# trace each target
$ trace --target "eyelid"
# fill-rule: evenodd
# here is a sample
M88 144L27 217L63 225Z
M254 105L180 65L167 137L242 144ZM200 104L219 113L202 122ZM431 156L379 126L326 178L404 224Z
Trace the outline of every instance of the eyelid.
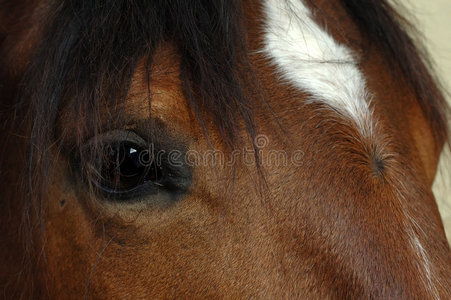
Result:
M136 144L136 146L143 148L147 148L148 144L145 140L133 131L125 130L114 130L102 133L97 136L91 138L83 145L82 150L86 148L91 147L97 145L112 143L119 141L124 141Z

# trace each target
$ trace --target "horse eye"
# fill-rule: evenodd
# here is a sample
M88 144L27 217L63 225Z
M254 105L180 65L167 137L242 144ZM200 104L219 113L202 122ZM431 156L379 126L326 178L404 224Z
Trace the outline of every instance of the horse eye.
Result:
M159 194L158 201L165 199L176 199L187 191L191 183L191 172L180 151L161 147L161 144L149 146L148 142L132 131L114 130L102 134L87 142L81 151L80 162L83 178L98 192L110 200L129 200ZM170 156L176 152L180 155Z
M142 149L138 146L128 142L124 142L114 145L108 145L104 148L103 155L99 171L100 175L100 187L107 191L111 190L118 191L129 191L147 182L158 183L161 179L162 176L161 167L157 167L153 160L152 153L147 149Z
M124 141L123 142L109 143L101 147L101 151L94 160L94 162L87 165L88 177L93 184L97 188L108 196L118 197L130 197L144 187L148 190L157 190L163 178L163 168L156 163L153 158L153 154L150 149L145 148L132 142Z

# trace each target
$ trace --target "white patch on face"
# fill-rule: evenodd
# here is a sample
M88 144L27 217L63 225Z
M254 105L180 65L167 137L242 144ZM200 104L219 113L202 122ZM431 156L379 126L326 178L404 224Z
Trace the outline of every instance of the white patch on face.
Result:
M299 0L265 0L264 5L266 17L266 21L264 41L265 45L264 52L274 63L283 79L301 90L310 94L309 101L327 104L344 116L353 120L362 134L369 137L373 132L371 116L366 89L366 83L363 75L357 67L357 63L350 50L343 45L339 44L313 20L310 10Z

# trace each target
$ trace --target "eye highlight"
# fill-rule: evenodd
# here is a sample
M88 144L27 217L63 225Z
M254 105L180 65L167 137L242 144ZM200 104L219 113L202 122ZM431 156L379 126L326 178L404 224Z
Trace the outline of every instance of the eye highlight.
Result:
M135 198L160 194L176 195L186 191L189 186L191 179L189 168L181 162L173 164L166 159L168 151L160 149L156 149L135 133L131 131L111 131L100 136L94 141L89 141L83 150L87 158L83 160L82 168L87 179L91 186L110 200L129 200ZM155 159L157 151L159 160Z

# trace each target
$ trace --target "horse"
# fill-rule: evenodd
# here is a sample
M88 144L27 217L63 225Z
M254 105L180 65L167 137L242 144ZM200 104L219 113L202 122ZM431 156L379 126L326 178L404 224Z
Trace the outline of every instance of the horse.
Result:
M387 0L251 0L92 1L88 0L0 0L0 92L2 121L1 184L1 296L11 299L46 298L164 298L353 299L357 298L446 299L451 298L451 252L431 189L441 151L449 141L448 111L443 93L412 27Z

